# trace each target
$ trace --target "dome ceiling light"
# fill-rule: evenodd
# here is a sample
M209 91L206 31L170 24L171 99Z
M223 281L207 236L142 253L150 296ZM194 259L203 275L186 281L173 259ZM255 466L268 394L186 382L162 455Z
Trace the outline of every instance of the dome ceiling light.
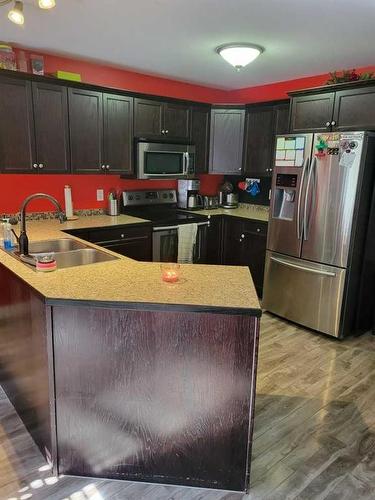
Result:
M8 15L8 19L14 23L18 25L23 25L25 20L24 17L23 8L24 6L23 1L16 0L13 7L9 10ZM38 7L44 10L51 9L56 6L56 0L38 0ZM0 0L0 7L9 4L13 2L13 0Z
M263 53L265 49L257 45L245 43L228 43L220 46L216 48L216 52L222 57L238 71L242 69L257 58L261 54Z

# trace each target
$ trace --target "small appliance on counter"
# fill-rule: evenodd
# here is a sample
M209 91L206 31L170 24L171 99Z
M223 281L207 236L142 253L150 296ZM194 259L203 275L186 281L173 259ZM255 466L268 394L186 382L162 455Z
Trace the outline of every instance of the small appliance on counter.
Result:
M204 205L203 198L199 193L200 185L200 181L197 179L179 179L178 182L178 208L193 210L203 209Z
M238 198L238 194L234 192L233 186L230 182L226 181L220 186L219 195L219 205L223 208L229 209L233 209L238 208L239 201Z
M120 202L117 195L115 191L111 190L108 195L107 206L107 215L112 216L118 216L120 213Z
M219 200L218 196L203 196L203 199L204 209L208 210L213 209L217 209L219 206Z

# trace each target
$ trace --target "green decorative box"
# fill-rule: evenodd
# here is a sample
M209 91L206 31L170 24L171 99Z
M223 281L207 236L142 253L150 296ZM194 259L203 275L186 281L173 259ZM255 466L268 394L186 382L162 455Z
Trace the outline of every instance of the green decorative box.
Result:
M53 74L56 78L61 79L79 82L81 82L81 75L77 73L68 72L66 71L62 71L58 70Z

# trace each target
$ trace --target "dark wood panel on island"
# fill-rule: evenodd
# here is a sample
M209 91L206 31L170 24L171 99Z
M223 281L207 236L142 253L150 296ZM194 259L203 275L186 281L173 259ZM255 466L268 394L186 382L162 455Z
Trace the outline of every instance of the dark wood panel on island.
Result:
M55 343L56 397L59 461L59 473L208 487L244 491L248 488L259 320L247 315L220 315L205 313L133 311L118 308L70 307L53 307L54 339Z
M54 458L55 447L54 400L54 389L52 369L52 338L50 330L50 308L45 306L43 298L5 267L0 264L0 376L1 384L6 393L29 432L45 457Z

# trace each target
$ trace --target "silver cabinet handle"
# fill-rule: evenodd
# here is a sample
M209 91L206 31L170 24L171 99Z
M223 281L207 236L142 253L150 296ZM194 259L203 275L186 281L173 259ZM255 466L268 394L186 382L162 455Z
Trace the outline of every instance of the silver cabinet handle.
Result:
M308 156L305 161L303 168L301 180L300 185L300 190L297 207L296 228L297 226L297 239L301 239L302 235L301 234L301 213L302 193L307 166L310 162L310 158Z
M37 169L38 168L38 164L34 163L33 166L34 169Z
M101 165L101 169L104 170L105 170L105 165Z
M43 169L44 167L44 166L41 162L39 165L39 169Z
M110 168L110 166L108 165L106 165L106 170L109 170Z
M331 126L331 122L327 121L326 123L326 127L329 128Z
M331 123L332 126L335 126L336 125L336 121L333 120Z
M282 265L311 273L330 277L334 277L337 275L336 274L332 272L315 269L309 268L304 266L300 266L298 265L272 256L270 259L271 260Z
M164 129L160 131L162 132L160 133L165 134L165 130Z
M165 130L165 134L168 134L170 132L167 130Z
M262 229L258 228L255 230L259 233L261 230Z

